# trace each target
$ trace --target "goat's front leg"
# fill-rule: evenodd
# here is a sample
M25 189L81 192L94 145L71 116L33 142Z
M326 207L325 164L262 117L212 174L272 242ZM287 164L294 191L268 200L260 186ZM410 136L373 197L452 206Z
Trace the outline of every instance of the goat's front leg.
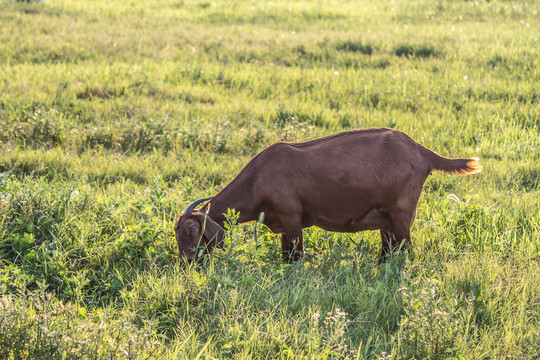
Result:
M303 241L302 232L300 228L300 231L293 232L287 233L282 234L281 240L282 250L282 255L285 261L291 262L296 261L302 259L303 255Z

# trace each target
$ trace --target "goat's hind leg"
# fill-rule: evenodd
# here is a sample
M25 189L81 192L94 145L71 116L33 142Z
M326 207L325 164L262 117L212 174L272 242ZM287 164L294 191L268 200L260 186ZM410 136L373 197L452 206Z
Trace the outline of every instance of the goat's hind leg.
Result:
M385 261L388 254L399 249L403 242L402 250L411 249L412 245L410 234L410 229L416 215L416 210L413 214L402 213L393 214L390 216L391 230L380 230L382 242L381 251L379 258L379 264Z
M387 230L380 229L381 241L381 251L378 260L379 264L385 261L386 257L391 251L393 247L394 239L393 233Z

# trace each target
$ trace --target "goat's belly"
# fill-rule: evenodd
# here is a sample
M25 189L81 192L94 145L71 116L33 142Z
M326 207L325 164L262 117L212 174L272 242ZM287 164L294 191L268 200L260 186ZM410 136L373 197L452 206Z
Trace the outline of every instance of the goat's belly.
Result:
M319 216L317 217L314 225L318 226L325 230L337 232L354 232L366 230L372 230L385 229L389 227L390 223L387 213L378 209L371 209L364 215L356 216L348 214L333 214L329 216ZM339 217L335 215L342 215Z

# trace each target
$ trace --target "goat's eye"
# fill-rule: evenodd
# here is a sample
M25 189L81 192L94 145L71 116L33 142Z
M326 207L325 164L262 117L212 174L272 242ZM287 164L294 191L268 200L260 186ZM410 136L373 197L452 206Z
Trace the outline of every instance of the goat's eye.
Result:
M190 226L188 229L189 233L193 233L196 229L196 226L194 225Z

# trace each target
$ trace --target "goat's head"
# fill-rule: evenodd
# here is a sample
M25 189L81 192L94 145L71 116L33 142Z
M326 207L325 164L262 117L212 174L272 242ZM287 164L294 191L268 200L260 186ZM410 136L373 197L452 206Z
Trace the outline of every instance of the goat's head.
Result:
M223 248L223 241L224 229L213 220L206 214L194 209L198 204L212 198L213 197L199 199L189 205L182 215L178 219L175 224L175 234L178 246L180 252L187 260L191 261L198 258L201 250L205 253L210 253L215 246Z

